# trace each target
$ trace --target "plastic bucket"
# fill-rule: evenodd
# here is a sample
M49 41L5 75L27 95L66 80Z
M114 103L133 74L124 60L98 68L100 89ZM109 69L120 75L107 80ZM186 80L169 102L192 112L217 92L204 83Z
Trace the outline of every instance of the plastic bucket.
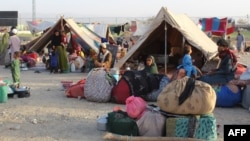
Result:
M8 92L7 86L5 84L4 86L0 86L0 103L3 103L7 102L8 96L7 92Z

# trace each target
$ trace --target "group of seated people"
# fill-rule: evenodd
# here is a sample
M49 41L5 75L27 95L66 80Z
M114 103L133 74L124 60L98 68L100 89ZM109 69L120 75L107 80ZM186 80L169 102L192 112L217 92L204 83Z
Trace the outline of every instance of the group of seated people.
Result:
M180 79L186 76L191 77L192 77L197 80L205 82L209 84L213 87L216 92L217 96L217 99L216 106L226 107L230 107L235 106L238 102L238 105L241 101L241 95L244 88L248 83L249 85L249 81L241 82L243 81L239 79L236 74L237 66L237 57L234 53L234 52L230 50L227 41L224 39L220 39L217 41L218 51L216 57L219 57L220 61L219 67L215 68L211 68L211 70L207 72L203 72L203 74L197 74L197 67L194 66L192 62L193 62L192 58L190 55L192 52L191 46L189 44L185 44L184 49L184 54L181 65L178 66L177 69L176 73L170 78L170 82L174 80ZM144 70L145 70L150 73L158 73L157 67L155 62L153 56L148 56Z
M227 41L224 39L220 39L217 41L218 51L217 56L220 60L220 65L216 68L211 68L211 70L207 72L202 73L197 71L197 67L193 65L193 61L191 56L192 48L190 44L186 43L183 49L184 53L181 64L176 68L177 70L175 74L170 78L170 82L175 80L180 79L186 76L191 77L197 80L205 82L211 85L215 90L217 94L217 106L232 106L232 103L236 103L240 101L240 95L243 85L239 85L238 82L235 82L236 78L235 75L237 68L237 56L229 49ZM98 54L93 55L92 62L93 60L93 67L102 67L108 70L111 68L112 58L112 54L107 48L106 44L103 42L100 46L100 50ZM156 63L153 55L148 55L145 60L143 70L148 73L155 74L159 74L158 67ZM234 102L228 102L228 98L232 98ZM225 101L230 104L225 104ZM237 98L233 97L237 95Z

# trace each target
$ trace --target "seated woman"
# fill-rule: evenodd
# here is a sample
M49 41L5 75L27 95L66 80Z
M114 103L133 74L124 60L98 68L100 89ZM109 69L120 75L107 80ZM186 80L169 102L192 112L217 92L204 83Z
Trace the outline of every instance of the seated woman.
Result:
M156 74L158 74L158 70L157 66L155 62L155 60L153 56L149 55L146 60L146 64L144 69L143 70L149 73Z
M209 72L204 76L201 77L200 80L206 82L210 84L221 84L219 85L227 84L230 80L234 79L237 63L237 58L234 53L229 50L227 41L224 39L220 39L217 41L218 49L218 54L221 61L219 66L218 69L214 69Z

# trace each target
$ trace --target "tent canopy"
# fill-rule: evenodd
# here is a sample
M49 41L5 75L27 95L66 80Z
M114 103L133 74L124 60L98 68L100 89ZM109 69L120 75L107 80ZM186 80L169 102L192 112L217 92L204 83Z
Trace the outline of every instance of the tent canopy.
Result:
M41 36L32 46L27 49L30 51L32 51L41 52L46 45L50 42L55 30L61 30L63 27L65 31L72 32L78 37L80 41L83 48L88 49L92 48L91 49L95 50L95 52L98 52L100 50L98 49L101 42L101 37L96 34L88 29L86 28L80 28L73 19L64 19L62 16L50 29L41 35Z
M183 14L180 15L176 15L172 13L166 8L163 6L149 27L145 30L144 35L141 36L134 46L131 47L131 48L123 58L116 63L114 67L121 68L128 59L136 57L140 54L165 54L165 41L167 41L167 52L169 55L171 47L183 47L183 40L185 40L191 44L191 45L202 53L206 60L210 60L216 55L217 51L217 45L209 38L207 36L204 32L200 30L197 26L190 18ZM166 40L165 38L165 29L167 33Z

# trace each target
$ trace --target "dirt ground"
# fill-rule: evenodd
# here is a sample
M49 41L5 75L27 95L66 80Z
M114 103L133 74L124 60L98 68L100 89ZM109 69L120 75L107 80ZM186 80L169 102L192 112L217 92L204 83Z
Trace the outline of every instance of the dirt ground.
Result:
M22 71L21 74L22 86L27 86L31 88L31 96L28 98L9 98L6 103L0 103L0 140L3 141L103 141L102 137L107 132L98 131L96 122L98 117L108 113L108 112L112 111L113 107L119 105L113 103L99 103L89 102L84 99L70 98L66 97L60 82L63 80L71 80L75 82L87 76L87 74L78 72L63 74L51 74L42 67L36 67L26 71ZM250 124L250 115L249 111L238 106L233 108L216 108L214 112L217 122L220 127L218 130L218 140L223 141L223 124ZM11 79L10 69L5 69L4 66L0 66L0 78ZM35 73L36 69L40 71L40 73ZM125 105L120 105L125 110Z

